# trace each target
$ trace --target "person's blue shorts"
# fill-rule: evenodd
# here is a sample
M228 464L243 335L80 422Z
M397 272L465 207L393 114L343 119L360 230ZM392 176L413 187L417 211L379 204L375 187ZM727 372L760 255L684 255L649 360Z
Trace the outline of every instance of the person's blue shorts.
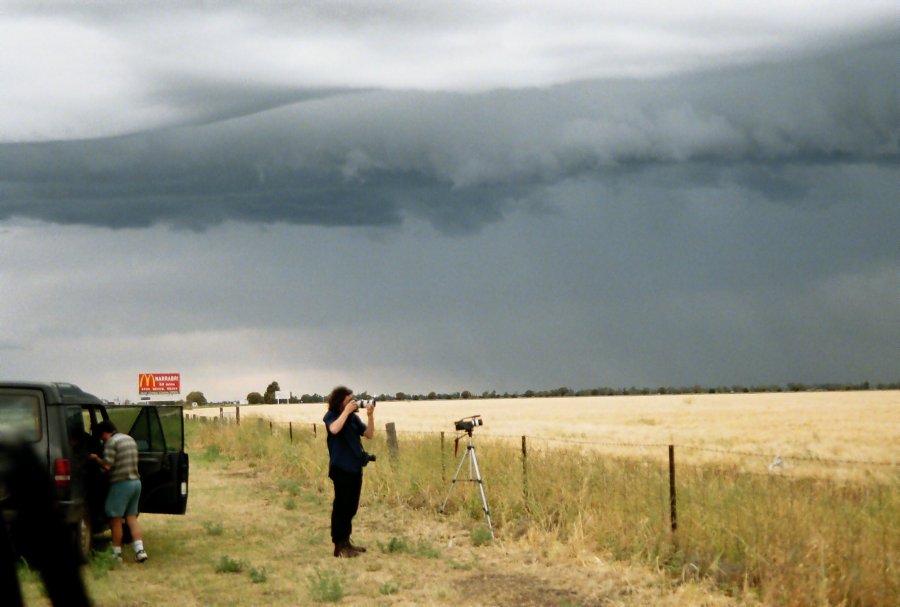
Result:
M108 518L120 518L137 515L139 500L141 492L141 480L127 480L112 483L105 503L105 512Z

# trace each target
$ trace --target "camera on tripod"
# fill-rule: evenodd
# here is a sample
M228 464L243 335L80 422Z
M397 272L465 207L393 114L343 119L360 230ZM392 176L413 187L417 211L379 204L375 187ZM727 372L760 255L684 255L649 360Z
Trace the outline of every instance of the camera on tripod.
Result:
M459 479L460 472L468 459L469 464L468 468L469 474L468 482L474 482L478 484L483 509L492 540L494 536L493 528L489 509L480 470L478 465L473 438L473 431L475 427L484 425L480 415L474 415L454 421L455 428L459 433L454 440L454 453L457 453L460 439L467 435L467 445L466 450L459 462L450 487L442 505L440 511L444 512L452 491Z
M455 430L470 433L475 427L484 425L480 415L475 415L460 419L454 422L455 426Z

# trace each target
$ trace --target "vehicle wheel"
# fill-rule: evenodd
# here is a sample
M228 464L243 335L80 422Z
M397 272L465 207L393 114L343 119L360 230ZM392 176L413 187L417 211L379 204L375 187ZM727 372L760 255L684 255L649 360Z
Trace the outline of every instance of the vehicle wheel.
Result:
M79 558L82 564L88 563L92 556L92 528L90 514L89 512L85 512L79 523L75 526L73 535L75 544Z

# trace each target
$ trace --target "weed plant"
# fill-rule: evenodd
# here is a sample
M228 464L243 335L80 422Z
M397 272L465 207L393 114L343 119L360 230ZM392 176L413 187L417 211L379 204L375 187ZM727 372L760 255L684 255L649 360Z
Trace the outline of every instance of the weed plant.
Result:
M408 541L404 538L392 537L387 544L381 542L377 542L381 552L386 554L397 553L404 553L409 552L409 546Z
M489 544L492 539L490 529L484 526L476 526L470 533L470 538L474 546L483 546Z
M380 594L385 595L393 595L398 593L400 589L399 584L388 582L381 585L379 589Z
M247 567L247 563L243 561L235 559L227 555L222 555L215 566L216 573L240 573Z
M91 574L94 579L99 579L106 576L110 570L114 569L120 562L113 553L111 548L106 550L95 552L90 562L90 568Z
M328 570L320 570L317 566L313 573L308 576L308 586L310 595L315 602L340 602L344 596L345 592L342 581L336 573Z
M670 524L668 470L662 458L633 459L564 447L529 450L525 464L517 447L500 439L478 440L477 453L496 534L533 541L539 551L549 539L593 550L604 550L621 559L637 561L669 570L674 578L708 577L733 594L752 593L768 603L789 606L812 605L893 606L900 593L900 473L888 474L888 480L859 479L852 481L747 472L734 465L678 465L676 472L678 531L672 532ZM438 512L465 445L454 454L452 439L442 444L437 434L403 435L398 460L391 459L382 432L366 448L380 459L367 467L362 498ZM195 430L198 442L210 452L268 467L287 482L297 482L312 496L329 492L325 438L295 429L293 443L275 427L274 435L267 425L203 425ZM483 526L483 509L475 484L457 483L447 507L448 514ZM340 595L340 581L318 573L311 583L311 593L318 597Z
M259 569L251 567L249 570L249 576L252 583L265 583L268 579L266 570L264 567Z

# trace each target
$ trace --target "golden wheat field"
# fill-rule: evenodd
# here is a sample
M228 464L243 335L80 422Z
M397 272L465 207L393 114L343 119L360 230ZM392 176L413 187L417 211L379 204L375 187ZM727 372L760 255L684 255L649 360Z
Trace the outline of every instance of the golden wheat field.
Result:
M798 466L809 459L873 462L897 465L900 461L900 391L859 391L740 394L707 394L426 401L379 402L375 410L378 429L392 421L399 432L445 432L452 437L454 419L480 414L485 424L475 432L484 437L528 438L530 445L579 444L634 453L636 446L673 444L681 448L678 458L697 461L743 458L748 454L760 454L755 465L764 466L777 456ZM259 417L279 424L320 424L325 404L257 405L240 407L241 419ZM194 409L195 415L220 416L219 407ZM234 419L235 407L225 407L220 414ZM646 457L648 451L663 452L648 446L639 455Z
M900 586L897 520L900 509L900 391L867 391L718 395L696 395L449 401L383 402L376 407L376 436L370 445L381 461L367 470L366 495L370 502L401 507L395 512L436 512L446 504L448 481L458 460L457 475L465 460L453 446L453 419L482 414L485 425L474 430L492 514L501 543L519 542L533 551L555 550L548 562L573 565L577 553L648 567L674 583L705 582L743 603L788 606L895 606ZM241 406L241 424L191 424L199 459L226 454L235 461L265 463L286 479L326 494L322 405ZM485 506L465 483L450 502L448 514L458 525L484 526ZM587 590L571 601L527 603L551 607L564 604L627 604L611 600L581 602ZM193 409L188 415L235 417L235 409ZM397 425L399 450L386 443L388 422ZM677 466L664 462L672 444ZM521 436L527 437L528 453L518 451ZM706 597L686 604L713 604ZM784 464L773 465L776 454Z

